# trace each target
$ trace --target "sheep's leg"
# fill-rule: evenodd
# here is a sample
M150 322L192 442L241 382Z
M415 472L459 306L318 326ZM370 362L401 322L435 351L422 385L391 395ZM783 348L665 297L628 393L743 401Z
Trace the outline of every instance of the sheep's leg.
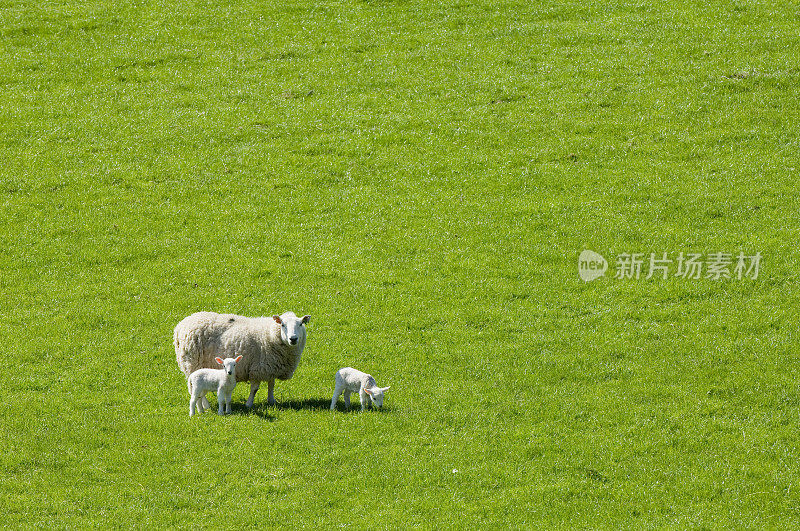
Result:
M225 402L226 414L231 414L232 410L232 393L230 394L226 394L225 398Z
M276 401L274 397L274 395L275 377L268 379L268 405L272 406L276 406Z
M350 395L352 391L348 389L344 389L344 398L345 408L349 410L350 404Z
M361 405L361 409L362 413L366 408L368 404L369 406L370 399L367 393L362 389L361 391L360 389L359 396Z
M249 397L246 403L246 407L251 408L253 407L255 395L259 388L261 381L251 381L251 388Z
M336 405L337 401L343 390L341 386L337 384L334 391L333 397L331 402L330 409L332 411L336 409Z

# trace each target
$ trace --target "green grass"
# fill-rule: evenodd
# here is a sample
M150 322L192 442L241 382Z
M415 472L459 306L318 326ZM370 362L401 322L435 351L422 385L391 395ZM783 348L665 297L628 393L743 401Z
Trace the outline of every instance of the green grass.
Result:
M0 0L0 342L4 347L0 417L0 510L8 527L388 528L557 527L790 528L800 526L797 369L800 128L800 8L796 2L512 2L320 1L73 2ZM264 388L251 414L243 407L249 387L242 383L234 394L234 415L189 417L185 382L174 361L171 333L178 320L199 309L262 316L287 310L313 314L306 351L294 379L276 384L277 408L267 408ZM761 252L764 258L757 280L579 280L576 257L586 247L612 259L621 253ZM391 386L383 412L327 412L335 370L351 364Z

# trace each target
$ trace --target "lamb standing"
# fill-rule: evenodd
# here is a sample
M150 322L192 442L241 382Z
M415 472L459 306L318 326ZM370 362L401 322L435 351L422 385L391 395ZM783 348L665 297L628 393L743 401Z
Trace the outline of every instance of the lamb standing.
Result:
M190 395L189 416L194 416L196 405L202 414L205 410L203 401L207 402L205 394L214 390L217 394L219 415L223 414L223 408L226 415L231 413L232 394L237 384L235 374L236 366L243 356L232 358L223 359L219 357L214 358L216 362L224 367L221 369L199 369L190 374L187 384Z
M350 396L351 392L358 392L360 397L361 409L363 412L367 405L374 405L381 409L383 402L384 394L390 387L381 388L377 386L374 378L370 375L350 367L339 369L335 376L335 388L333 397L330 406L330 410L335 410L338 398L343 391L344 393L344 400L346 409L350 407Z
M183 319L174 329L174 342L177 364L187 377L197 369L214 367L215 356L228 357L238 354L242 354L242 361L237 364L235 374L237 381L249 381L251 385L250 395L246 403L248 409L252 407L261 382L268 381L268 405L275 405L274 392L275 379L290 380L298 365L306 340L306 325L310 319L309 315L299 318L292 312L287 312L279 316L252 318L229 314L220 314L212 312L198 312ZM208 407L208 402L204 397L203 406Z

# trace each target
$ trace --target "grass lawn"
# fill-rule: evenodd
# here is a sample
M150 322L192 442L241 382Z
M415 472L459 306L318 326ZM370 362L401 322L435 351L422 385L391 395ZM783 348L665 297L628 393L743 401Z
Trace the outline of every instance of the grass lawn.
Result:
M252 1L0 1L0 340L5 355L0 375L0 509L6 527L277 528L795 528L800 526L798 243L800 236L800 7L797 2L602 2ZM247 411L248 384L236 387L233 415L188 417L189 394L174 358L171 330L184 317L200 309L254 316L293 311L312 315L305 352L293 380L276 384L277 408L266 407L266 384ZM758 277L703 278L660 277L614 278L615 261L625 254L661 255L722 253L762 256ZM335 370L348 365L369 372L390 391L381 412L328 411ZM586 248L606 257L610 271L590 283L578 277L578 256Z

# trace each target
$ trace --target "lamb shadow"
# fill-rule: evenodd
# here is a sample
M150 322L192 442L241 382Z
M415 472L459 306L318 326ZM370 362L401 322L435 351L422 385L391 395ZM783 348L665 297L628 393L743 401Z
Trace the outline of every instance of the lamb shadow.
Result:
M357 400L351 403L350 408L346 408L343 401L339 400L336 405L336 411L341 413L350 414L368 414L372 413L377 414L384 414L392 411L394 409L390 406L385 406L382 408L368 408L362 412L360 404ZM328 407L329 409L329 402Z
M278 401L277 406L268 406L266 402L256 403L252 409L247 408L244 402L232 404L232 415L239 415L243 416L254 415L268 421L273 422L278 418L270 411L329 411L330 405L330 399L326 398L307 398L305 399L297 399ZM352 403L349 409L345 408L343 401L339 400L336 407L336 411L343 413L361 413L359 402ZM392 411L392 407L385 407L381 410L367 410L379 413Z
M264 420L272 422L276 421L278 418L268 412L269 408L266 404L254 404L254 408L249 408L243 403L236 403L235 401L232 405L232 410L231 415L246 416L256 416Z
M283 401L279 401L275 407L278 410L292 410L296 411L305 410L328 410L330 406L330 398L309 398L307 399L293 400Z

